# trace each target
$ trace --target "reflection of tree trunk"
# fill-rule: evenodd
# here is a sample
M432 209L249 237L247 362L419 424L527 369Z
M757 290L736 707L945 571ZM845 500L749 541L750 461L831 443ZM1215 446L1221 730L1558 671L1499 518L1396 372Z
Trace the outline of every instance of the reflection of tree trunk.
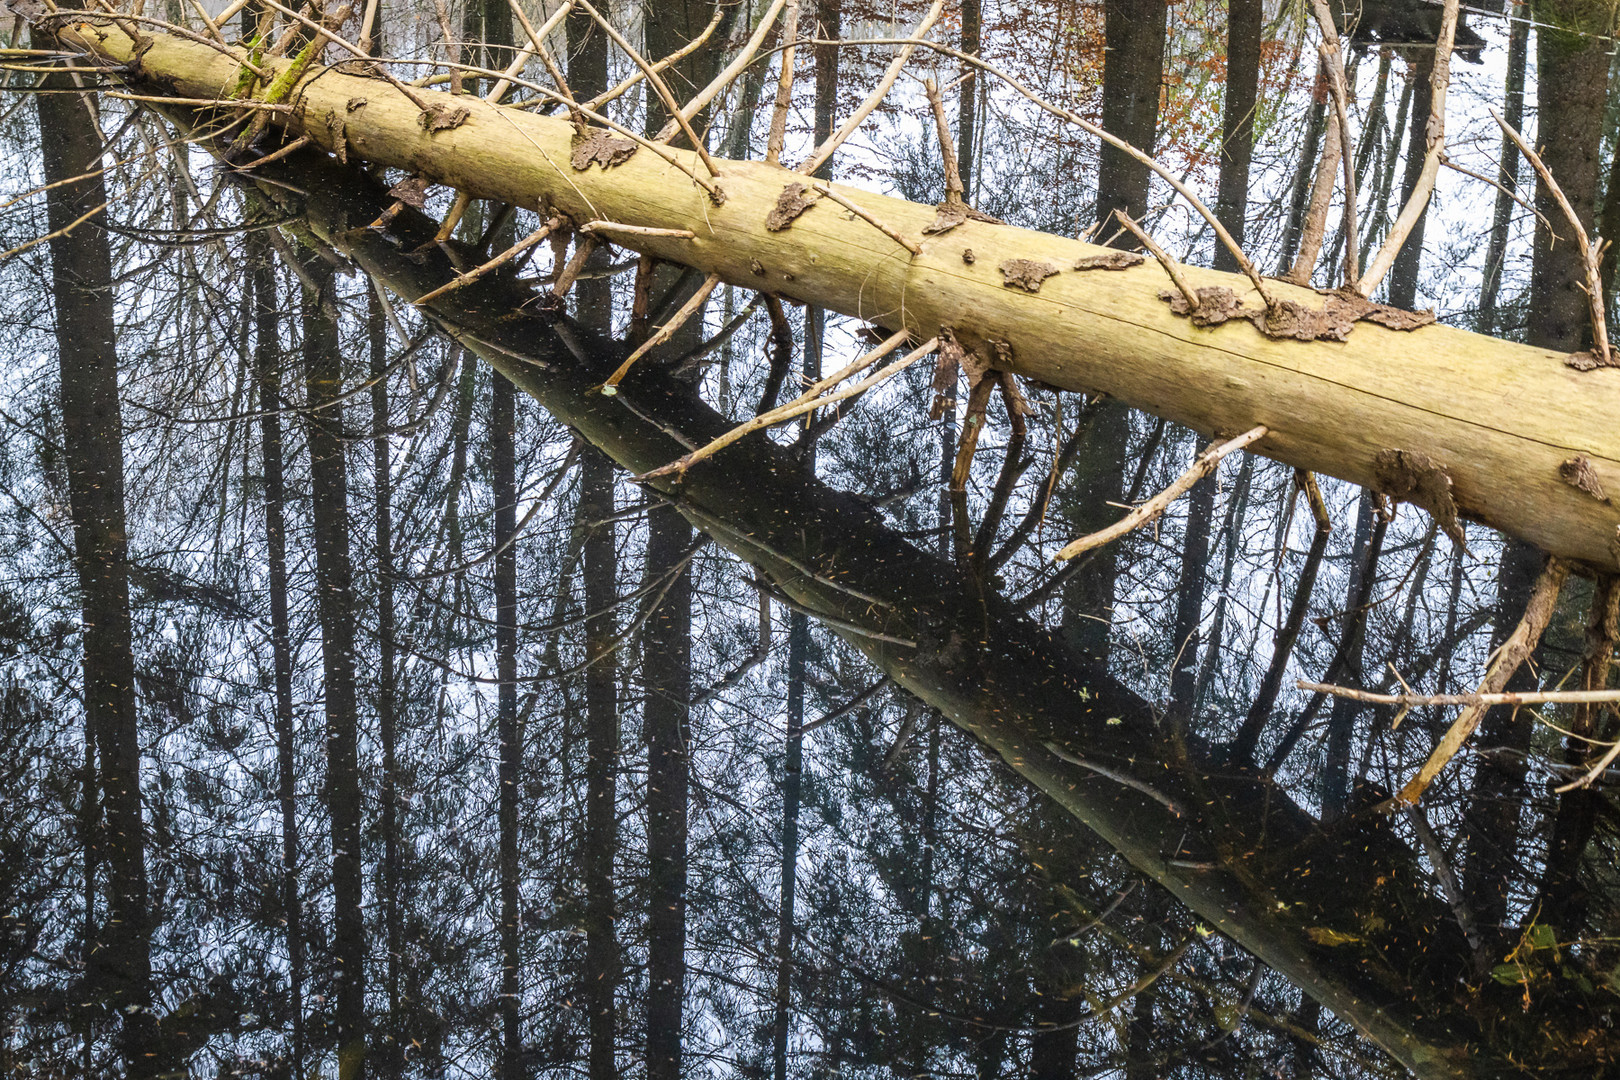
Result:
M103 824L98 834L106 865L109 902L99 941L88 948L86 979L92 989L122 1017L121 1053L127 1077L153 1077L166 1069L152 1011L150 932L140 785L140 747L132 649L121 423L110 250L99 220L54 236L108 200L100 169L102 138L88 99L73 93L73 75L51 75L44 78L36 100L41 129L46 198L52 287L60 376L60 399L82 621L83 705L99 761ZM41 48L55 44L35 37Z
M996 593L976 594L958 568L899 539L874 512L803 475L796 462L761 436L739 441L722 460L690 469L678 490L666 480L654 484L717 541L749 561L797 603L842 624L837 632L908 689L998 752L1006 762L1197 914L1315 997L1422 1077L1469 1077L1505 1065L1504 1052L1522 1059L1566 1058L1578 1042L1560 1031L1580 1023L1558 985L1543 988L1545 1007L1526 1019L1515 989L1461 1008L1455 1001L1456 980L1470 969L1470 954L1444 902L1432 895L1418 860L1389 832L1351 821L1331 837L1279 788L1257 772L1210 766L1203 746L1171 747L1153 723L1149 705L1094 665L1083 663ZM428 313L627 469L646 471L680 456L682 442L706 442L731 424L653 368L633 373L613 399L590 392L624 354L567 323L553 336L499 314L520 309L533 295L499 274L428 305ZM400 214L388 239L342 223L373 218L381 209L376 192L349 209L340 200L362 192L362 180L340 182L300 182L311 194L310 227L405 296L419 296L448 279L449 266L431 247L414 261L399 254L431 235L432 226L413 211ZM1354 945L1329 949L1315 943L1325 932L1355 938ZM1400 911L1372 920L1367 913L1398 897ZM1240 870L1226 864L1226 851L1245 855ZM1137 787L1094 771L1092 764L1130 779Z
M398 727L396 626L394 608L394 567L392 537L392 490L389 395L386 374L386 326L380 301L374 289L369 294L368 328L372 409L375 518L375 559L378 650L376 700L382 768L380 780L380 828L384 847L381 877L385 948L385 988L387 1024L379 1067L388 1078L400 1076L404 1066L404 1049L400 1026L400 954L402 947L400 891L402 877L398 796Z
M515 388L503 375L494 372L489 427L494 526L492 540L496 550L493 572L496 615L497 735L499 746L499 940L502 970L500 1008L502 1031L501 1074L504 1080L518 1080L522 1076L519 979L520 947L518 815L523 746L518 719L516 517L517 490Z
M259 399L274 689L275 730L282 855L282 900L288 958L289 1007L291 1012L290 1068L294 1076L304 1076L304 944L302 932L297 817L293 675L286 553L284 455L281 415L284 404L281 387L280 315L273 264L262 232L247 233L247 258L255 307L255 362Z
M1169 714L1173 722L1185 725L1194 711L1200 644L1199 633L1209 554L1209 533L1214 510L1216 480L1213 474L1200 479L1190 493L1174 615L1169 644L1171 665Z
M1361 608L1373 582L1364 580L1369 575L1376 576L1376 553L1369 557L1374 531L1374 522L1378 512L1372 493L1364 491L1358 503L1347 598L1349 602L1339 652L1344 657L1332 681L1354 686L1361 686L1368 612ZM1361 710L1359 703L1346 698L1334 698L1331 708L1322 778L1322 802L1325 820L1334 821L1344 812L1349 795L1349 762L1355 719Z
M657 506L649 511L644 577L658 599L642 634L643 723L648 752L647 806L648 906L648 989L646 1009L646 1067L649 1080L680 1080L686 967L686 907L691 677L692 586L687 558L693 529L673 506ZM666 0L643 7L645 42L654 57L674 53L703 32L714 10L701 0ZM717 74L720 51L702 48L671 69L678 85L702 87ZM697 347L703 339L703 316L700 310L648 362L686 354ZM737 112L738 136L744 148L765 69L758 64L749 74ZM679 268L667 267L654 275L655 292L666 292L678 282ZM661 106L647 110L649 135L670 118ZM709 112L704 110L694 118L694 131L708 128ZM681 288L669 302L684 303L693 293ZM725 16L716 33L726 34L735 14Z
M692 528L674 507L659 506L649 512L645 575L649 584L676 574L658 607L652 612L643 635L644 722L648 744L648 841L649 878L647 1042L647 1073L650 1080L680 1080L686 932L685 925L689 763L689 702L691 695L691 583L689 570L680 568L692 539Z
M336 320L331 316L333 270L323 259L312 257L304 260L304 270L317 289L305 288L303 312L303 353L308 405L307 430L310 456L318 614L321 627L327 742L325 794L331 825L334 907L333 947L336 970L336 1041L340 1080L363 1077L366 1055L364 958L365 947L362 899L361 804L358 765L358 714L355 677L356 629L349 543L348 493L342 415L342 364Z

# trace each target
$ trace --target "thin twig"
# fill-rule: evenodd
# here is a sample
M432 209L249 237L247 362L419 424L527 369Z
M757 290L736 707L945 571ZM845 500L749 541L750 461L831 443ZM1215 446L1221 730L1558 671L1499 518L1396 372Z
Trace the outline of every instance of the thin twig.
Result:
M702 90L680 109L680 120L689 123L716 97L730 85L752 61L762 45L786 0L774 0L773 4L760 19L755 31L735 58ZM656 141L667 142L681 126L673 116L655 136ZM723 10L722 5L716 4L715 18L719 19Z
M832 386L893 351L910 336L906 331L900 331L832 376L817 382L805 393L786 404L753 417L679 459L636 478L643 481L663 475L682 474L692 466L712 456L748 435L760 430L780 425L819 408L864 391L892 376L933 350L938 344L937 339L932 339L902 359L840 391L822 394Z
M667 342L682 325L701 309L721 280L720 274L711 274L688 301L650 337L633 351L599 388L602 394L611 396L617 393L617 386L635 363L653 349Z
M1178 498L1215 469L1223 458L1258 441L1270 432L1262 424L1229 441L1209 447L1174 483L1133 510L1124 519L1099 531L1073 541L1054 556L1055 560L1066 560L1107 543L1157 518Z
M942 13L944 0L935 0L913 32L910 39L904 44L875 88L842 126L825 140L795 171L807 175L813 175L823 166L887 95L914 51L919 40L931 29Z
M1296 680L1296 688L1366 703L1411 708L1437 706L1476 706L1481 708L1543 704L1564 704L1620 702L1620 689L1608 690L1493 692L1424 695L1415 693L1388 694L1361 690L1337 685Z
M652 71L661 72L679 62L705 44L718 26L726 9L724 4L715 4L715 13L710 22L702 32L670 55L652 63ZM626 93L645 78L644 72L638 69L612 88L583 104L586 109L598 109Z
M950 46L915 37L911 38L877 38L842 41L815 39L812 44L853 45L909 44L925 47L991 74L1038 107L1118 149L1145 166L1162 179L1194 208L1232 255L1268 308L1275 308L1275 299L1258 271L1231 234L1208 207L1176 173L1133 145L1074 112L1047 101L1011 75L976 56Z
M595 220L582 225L578 231L583 234L604 233L616 233L630 235L653 237L666 237L682 239L693 239L697 234L691 230L632 225L604 220Z
M719 177L718 169L708 152L704 140L693 129L664 80L646 59L587 0L574 0L578 5L584 8L642 71L659 96L665 109L678 124L712 177Z
M935 121L937 136L941 149L946 181L945 205L954 207L965 205L964 190L954 143L940 92L934 79L930 77L924 80L924 85Z
M1183 274L1179 264L1168 255L1146 232L1121 209L1115 209L1115 216L1124 228L1128 230L1157 260L1170 277L1187 302L1189 311L1194 312L1199 310L1200 302L1197 292Z
M1345 247L1345 284L1352 286L1358 276L1355 167L1348 120L1347 103L1349 94L1338 35L1326 0L1313 0L1313 8L1324 38L1319 51L1330 77L1329 82L1338 124L1345 189L1343 217L1343 231Z
M787 116L791 101L796 50L795 45L799 12L799 0L789 0L784 18L783 29L784 44L781 50L779 78L768 139L765 160L769 165L779 165L785 134Z
M824 182L812 181L812 187L820 193L876 228L915 256L921 253L920 246L854 203Z
M1378 251L1369 262L1366 271L1356 285L1356 289L1362 296L1370 296L1391 268L1398 254L1427 206L1445 149L1445 106L1450 77L1450 61L1459 11L1459 0L1445 0L1431 78L1431 111L1426 130L1427 148L1418 182Z
M561 217L552 217L542 224L538 229L503 252L472 270L457 277L415 300L414 304L419 307L475 281L491 272L541 241L562 224Z
M1570 569L1562 560L1552 558L1539 577L1520 623L1498 650L1477 692L1482 701L1501 693L1508 680L1532 654L1554 611L1559 593ZM1466 740L1482 720L1489 706L1485 704L1471 704L1463 711L1442 738L1416 776L1406 784L1395 798L1397 804L1409 805L1417 802L1431 782L1459 751Z
M1509 138L1532 165L1571 226L1580 252L1587 279L1585 289L1588 299L1595 351L1601 360L1608 364L1611 357L1611 347L1607 335L1598 253L1574 209L1542 159L1529 145L1520 133L1509 125L1493 106L1489 113Z

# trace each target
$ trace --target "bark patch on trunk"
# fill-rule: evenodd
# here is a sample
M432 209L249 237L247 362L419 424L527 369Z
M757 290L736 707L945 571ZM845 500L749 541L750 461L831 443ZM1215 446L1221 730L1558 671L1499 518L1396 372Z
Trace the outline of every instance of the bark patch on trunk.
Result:
M1013 259L1004 261L998 267L1003 276L1003 287L1019 289L1031 293L1037 293L1045 280L1059 272L1058 267L1046 261L1023 259Z
M1144 257L1138 254L1126 252L1111 252L1106 254L1077 258L1072 269L1079 271L1102 270L1122 270L1135 267L1145 262Z
M1420 452L1394 449L1387 449L1377 453L1375 464L1379 490L1392 498L1419 506L1432 514L1444 532L1461 548L1465 546L1449 474L1433 459Z
M604 171L629 160L639 147L633 140L613 136L606 131L596 130L576 142L572 149L571 164L576 171L586 171L593 163L601 166Z
M768 214L766 220L767 231L778 232L784 230L820 198L803 183L794 182L787 185L778 198L776 205Z
M432 103L418 116L418 121L422 128L430 133L456 129L467 121L471 114L468 106L449 106L439 103Z
M1589 458L1584 455L1578 455L1561 463L1559 470L1561 479L1566 483L1602 502L1606 503L1610 501Z

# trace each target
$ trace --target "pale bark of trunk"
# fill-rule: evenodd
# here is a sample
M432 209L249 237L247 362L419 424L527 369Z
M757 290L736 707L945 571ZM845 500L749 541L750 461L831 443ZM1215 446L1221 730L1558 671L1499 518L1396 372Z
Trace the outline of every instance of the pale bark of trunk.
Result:
M971 220L939 236L922 236L934 209L852 189L847 197L922 246L916 257L864 221L828 207L812 207L783 231L766 230L764 220L794 175L762 164L718 162L721 206L663 157L645 148L611 170L571 168L572 132L567 122L422 90L429 104L466 107L470 116L452 131L425 131L417 106L377 79L321 69L302 83L300 114L276 114L277 120L331 150L340 136L348 155L403 168L478 195L529 207L547 199L579 221L603 218L634 225L696 231L698 236L620 235L622 244L754 288L929 335L948 324L967 342L1005 341L1011 349L999 362L1012 371L1064 388L1100 390L1206 433L1269 427L1257 452L1369 486L1389 485L1389 450L1424 455L1447 475L1458 511L1556 554L1610 570L1620 567L1620 510L1561 481L1559 464L1584 454L1606 489L1620 490L1620 377L1609 371L1574 372L1558 350L1515 345L1440 326L1399 332L1361 322L1342 344L1273 340L1243 320L1206 330L1173 313L1159 294L1170 283L1153 262L1126 271L1061 272L1035 294L1004 286L998 266L1012 258L1044 261L1061 270L1098 249L1060 237ZM179 95L213 96L236 81L237 65L212 48L154 34L140 67ZM65 38L118 63L132 59L131 43L116 26L65 28ZM1256 302L1242 278L1189 268L1194 285L1225 285ZM695 176L705 169L690 151L665 151ZM1278 295L1321 307L1319 294L1276 286Z

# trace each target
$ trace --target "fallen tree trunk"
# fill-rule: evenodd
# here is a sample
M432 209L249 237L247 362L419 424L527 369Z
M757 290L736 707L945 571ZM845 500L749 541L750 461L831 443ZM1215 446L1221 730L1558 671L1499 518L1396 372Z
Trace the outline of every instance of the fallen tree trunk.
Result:
M902 685L971 734L1206 921L1287 977L1421 1077L1477 1077L1509 1071L1516 1061L1587 1076L1613 1040L1579 1001L1540 999L1534 1017L1524 1015L1517 987L1464 985L1473 963L1466 941L1417 859L1377 817L1355 819L1330 834L1263 775L1213 765L1204 747L1181 745L1159 728L1150 704L1100 670L1093 670L999 595L981 592L957 567L898 538L869 506L806 476L787 453L759 433L737 442L723 460L696 464L679 483L665 476L653 486L716 541L757 567L784 597L841 634ZM499 273L429 302L423 312L626 469L641 473L729 429L730 423L661 370L635 370L614 399L594 391L624 351L543 314L537 295ZM409 210L394 219L390 237L364 227L386 204L380 189L323 163L304 161L286 179L310 194L303 208L309 230L400 296L422 298L453 277L450 258L428 244L435 224Z
M797 200L784 190L808 179L766 164L718 161L713 178L695 154L597 135L579 141L569 122L464 96L402 89L354 64L308 68L292 98L296 107L272 113L271 122L339 156L402 169L469 194L530 208L554 207L579 224L606 222L665 234L599 230L615 243L758 289L929 338L945 326L989 355L994 366L1064 389L1099 391L1208 434L1268 428L1253 450L1295 466L1330 474L1424 506L1454 533L1457 516L1485 523L1564 558L1610 572L1620 567L1620 509L1606 494L1620 488L1620 370L1577 370L1560 354L1434 325L1399 331L1359 317L1403 325L1399 314L1269 281L1275 297L1304 307L1201 325L1261 306L1246 278L1188 267L1181 271L1196 290L1211 290L1194 319L1171 310L1166 272L1153 262L1105 270L1107 250L1051 235L971 219L939 232L935 208L833 185L830 189L883 225L882 229L812 190ZM142 89L190 99L228 97L242 75L234 51L168 35L143 33L138 43L108 18L34 16ZM264 60L267 71L280 73L289 61Z

